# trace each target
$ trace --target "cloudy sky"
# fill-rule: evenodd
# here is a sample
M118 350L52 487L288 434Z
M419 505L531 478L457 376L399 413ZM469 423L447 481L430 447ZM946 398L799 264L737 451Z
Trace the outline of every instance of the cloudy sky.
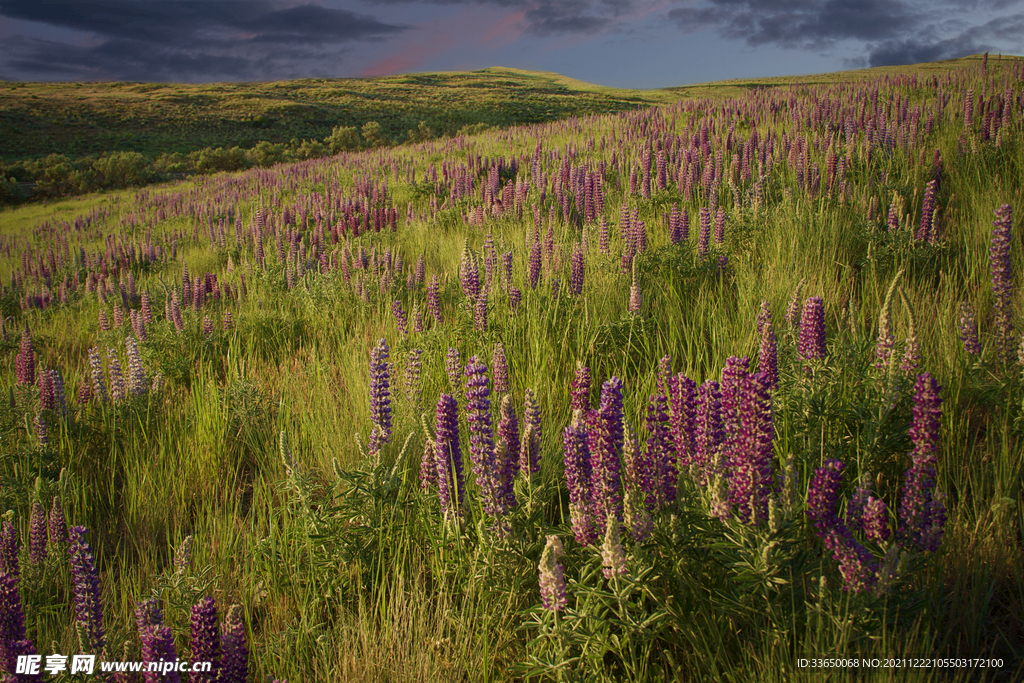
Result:
M0 0L0 79L32 81L138 81L193 82L270 80L310 77L352 77L504 66L561 73L584 81L618 87L651 88L730 78L817 73L867 66L907 64L985 52L1024 55L1024 0L56 0Z

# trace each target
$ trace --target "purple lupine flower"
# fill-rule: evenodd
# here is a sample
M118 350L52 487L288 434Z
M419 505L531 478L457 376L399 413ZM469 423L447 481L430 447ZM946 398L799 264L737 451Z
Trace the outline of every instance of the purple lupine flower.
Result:
M31 386L35 384L35 366L36 368L35 358L32 346L32 341L27 325L22 331L22 335L19 352L16 357L16 373L18 384L24 386Z
M40 391L40 410L54 410L55 406L55 399L54 394L53 381L49 371L45 368L41 368L38 379Z
M607 254L610 252L609 241L609 225L605 216L601 216L599 223L599 251L603 254Z
M931 180L926 184L923 201L921 220L919 228L915 240L932 244L936 242L935 228L933 224L933 219L935 210L936 192L936 180Z
M449 346L446 356L446 370L450 385L454 395L461 386L462 365L459 351L455 348Z
M499 476L498 491L504 498L509 509L517 504L513 488L514 480L519 467L520 441L518 420L512 404L512 398L510 394L506 394L501 401L499 412L498 439L496 446L496 471Z
M459 276L463 291L466 297L474 302L480 295L480 290L479 273L475 258L469 248L467 239L464 245L459 267Z
M726 213L724 207L719 207L716 215L715 224L715 242L718 244L724 244L724 230L726 218Z
M224 311L222 318L222 329L225 333L232 329L233 325L232 319L232 315L231 311Z
M415 271L415 285L422 285L425 279L425 258L423 254L420 254L417 260Z
M48 371L53 391L53 399L54 405L53 409L59 414L64 415L67 413L67 402L65 388L63 380L58 370L54 369Z
M581 244L577 242L574 248L571 258L571 268L570 291L573 296L578 296L582 294L584 282L585 256L583 248Z
M653 510L656 504L656 498L661 482L658 469L658 463L650 457L651 453L650 449L643 449L628 419L624 419L623 426L623 449L621 458L622 470L621 476L623 489L634 489L637 493L636 502L641 503L640 508Z
M107 349L108 370L111 386L111 394L112 400L116 403L123 402L127 395L127 390L119 360L115 351L111 348Z
M995 211L996 218L992 234L990 250L990 267L994 300L997 350L1001 359L1008 363L1012 362L1014 326L1012 318L1013 278L1011 254L1012 232L1012 220L1011 205L1004 204Z
M899 513L899 535L902 543L922 551L937 551L941 541L945 519L945 508L940 495L936 490L938 444L942 413L941 406L940 386L929 373L920 373L915 386L914 414L910 435L915 447L912 454L913 463L906 473Z
M397 328L400 335L405 336L408 334L408 323L406 314L400 301L396 299L393 301L392 308L396 321Z
M443 324L443 318L440 303L440 292L438 276L434 274L431 283L428 287L427 296L428 309L435 319L438 324Z
M564 568L558 560L565 552L560 538L556 535L547 535L546 544L538 566L540 591L544 608L553 611L559 611L567 607L566 588L564 576Z
M888 511L884 501L869 494L864 505L862 517L862 523L865 537L869 540L881 543L887 540L889 536L888 519Z
M814 523L818 535L840 563L840 571L845 580L844 589L860 592L874 586L878 576L878 564L864 546L853 539L849 530L837 515L836 510L844 465L841 461L833 459L825 462L824 466L817 469L808 492L807 513Z
M864 477L847 503L846 509L845 522L846 526L853 532L861 531L863 528L863 520L864 510L871 493L870 479Z
M962 301L960 305L960 314L959 321L960 337L964 345L965 351L970 355L979 356L981 352L981 346L978 337L978 332L973 309L968 301Z
M123 312L121 306L115 302L113 308L114 328L119 330L124 326Z
M540 472L540 467L542 432L542 419L540 407L532 388L526 388L524 399L523 428L519 454L519 470L528 476Z
M437 403L435 435L437 475L441 505L446 519L462 515L465 505L465 493L461 452L459 440L458 407L456 400L450 394L442 394Z
M669 427L677 458L677 462L680 467L688 467L695 459L695 434L697 414L697 392L696 383L682 373L669 378L667 387L669 404Z
M697 399L694 458L692 464L699 479L697 483L704 484L708 483L713 475L722 474L715 469L724 440L724 431L722 427L721 404L721 394L718 381L708 379L698 388Z
M150 627L164 624L164 618L158 600L154 598L142 599L136 603L135 616L137 629L140 636Z
M622 383L618 377L614 376L603 384L594 441L596 447L592 452L592 465L593 469L592 482L593 499L596 507L598 530L604 534L608 522L618 523L622 518L621 479L620 475L623 444L623 426Z
M87 530L84 526L73 526L69 531L70 542L69 546L70 568L74 596L76 624L81 651L88 653L100 653L105 647L105 636L103 626L103 614L98 571L89 546L84 537Z
M836 459L825 460L823 467L817 469L808 489L807 504L807 514L814 523L815 528L820 536L829 530L841 526L841 522L836 513L839 497L839 490L842 480L843 463Z
M369 378L370 392L370 410L373 426L370 437L368 449L371 456L376 456L384 444L391 442L391 426L390 375L388 360L389 350L386 339L381 338L370 354L370 374Z
M487 332L487 316L488 310L487 293L485 292L480 294L475 303L474 310L474 330L477 332Z
M577 367L575 377L570 387L571 405L571 410L575 411L579 410L584 411L590 408L589 394L591 381L591 376L589 368L583 365L581 361L577 360Z
M128 364L128 391L133 396L141 396L145 394L149 388L144 367L143 367L136 340L130 337L125 338L126 353Z
M208 337L212 335L214 330L213 322L208 315L204 315L202 324L202 328L204 336Z
M798 284L794 293L788 304L784 318L785 322L792 327L799 327L801 322L800 317L800 302L803 286L803 279Z
M26 633L22 603L18 591L18 577L5 570L0 570L0 665L10 676L16 669L17 656L24 653L20 651L16 644L26 639ZM4 680L23 680L11 677Z
M649 435L646 445L647 460L653 468L655 475L655 499L659 504L666 505L675 501L678 475L677 465L678 457L671 438L667 408L667 397L662 394L650 396L647 412L646 425Z
M201 600L192 607L191 614L191 659L194 671L189 679L190 683L217 683L220 666L220 639L217 622L217 614L214 599L208 596ZM211 670L207 672L195 671L197 662L212 662Z
M246 642L245 627L242 617L242 611L240 605L233 605L228 611L224 622L221 627L221 637L222 657L219 678L220 683L246 683L248 679L248 650Z
M703 257L707 255L711 234L711 216L709 207L702 207L699 212L700 230L698 238L698 252L699 256Z
M732 443L739 431L739 425L741 417L741 403L744 389L743 380L748 375L749 359L732 356L726 360L726 364L722 371L720 384L721 396L721 412L726 441L725 445L727 454L733 450Z
M184 326L179 299L178 300L177 289L172 294L170 305L170 316L176 331L180 333L184 330Z
M673 204L670 211L669 220L669 238L671 244L678 244L682 239L682 224L678 204Z
M141 656L146 665L143 676L146 683L161 683L165 681L172 683L180 683L180 677L178 672L172 670L162 674L159 670L149 671L149 664L176 660L173 634L169 626L161 624L154 624L140 631L139 636L141 644Z
M142 319L145 324L151 325L153 324L152 309L149 291L148 288L142 292L141 301L141 311Z
M38 564L44 561L47 553L47 541L48 535L46 511L38 500L33 502L30 520L29 560L33 564Z
M729 468L729 502L741 521L757 524L767 519L767 506L772 477L772 440L774 436L774 422L766 379L764 373L749 373L747 358L730 357L722 374L722 409L726 432L725 461Z
M774 389L778 383L777 340L770 316L765 322L762 329L758 364L760 372L764 373L767 386L769 390Z
M592 473L591 458L586 429L579 422L574 421L563 431L564 457L564 467L569 497L570 517L571 527L578 543L586 545L597 541L597 534L591 512L591 503L590 498Z
M762 335L766 324L770 324L772 318L769 301L767 300L763 300L758 315L756 325L756 330L758 335Z
M57 550L62 550L64 545L68 542L68 532L63 509L59 497L55 496L49 513L48 526L48 530L49 544Z
M822 297L809 297L805 301L800 321L799 352L801 357L806 360L811 360L825 357L826 352L825 335L825 319L823 301Z
M20 562L18 554L19 548L19 537L17 531L11 522L5 520L0 527L0 570L9 574L17 579L20 579Z
M107 403L109 399L105 382L103 368L98 349L94 347L88 350L92 389L92 393L100 398L102 403Z
M492 366L494 389L496 395L504 395L510 391L509 374L508 365L504 347L502 343L496 345L492 354Z
M542 248L539 240L534 240L531 251L529 264L528 279L531 289L536 290L539 283L542 261Z
M514 311L517 310L522 298L522 292L517 286L511 286L509 292L509 304L510 310Z

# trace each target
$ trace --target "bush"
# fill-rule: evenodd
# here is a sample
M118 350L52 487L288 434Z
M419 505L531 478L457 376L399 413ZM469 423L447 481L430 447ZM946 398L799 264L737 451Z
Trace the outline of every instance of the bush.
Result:
M332 154L337 154L345 151L356 150L360 147L359 134L356 127L336 126L333 130L330 136L324 139L324 144Z
M151 180L153 176L153 170L148 161L143 155L136 152L115 152L96 161L92 166L96 176L92 181L104 188L123 188L143 185Z
M207 148L190 154L189 157L198 173L210 173L224 171L235 171L247 169L250 165L245 151L236 146L229 150L224 148Z

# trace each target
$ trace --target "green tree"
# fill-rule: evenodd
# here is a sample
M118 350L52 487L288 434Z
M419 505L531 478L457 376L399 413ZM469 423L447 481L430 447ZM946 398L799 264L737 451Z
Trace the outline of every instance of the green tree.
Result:
M233 171L242 170L249 167L249 163L245 151L236 146L230 149L220 148L205 148L196 152L192 152L189 157L198 173L209 173L223 171Z
M251 150L250 155L255 165L265 168L281 162L285 161L286 151L284 144L276 144L264 140L257 143L257 145Z
M331 154L336 154L346 151L358 149L359 145L359 134L356 127L336 126L330 135L324 139L324 144Z
M96 175L95 180L101 188L123 188L142 185L150 181L153 174L148 160L141 154L137 152L116 152L106 156L102 157L92 164L92 169Z
M363 138L370 147L380 146L386 144L386 140L383 135L381 125L375 121L370 121L363 125L361 130Z

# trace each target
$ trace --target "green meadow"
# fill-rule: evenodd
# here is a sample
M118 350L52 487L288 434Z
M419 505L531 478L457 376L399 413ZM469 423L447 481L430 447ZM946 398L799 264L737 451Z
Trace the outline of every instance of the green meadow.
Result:
M221 624L230 605L240 606L250 681L1014 681L1024 680L1024 303L1019 280L1024 268L1024 59L980 55L949 62L781 79L753 79L648 91L614 91L558 76L507 69L366 79L199 85L3 83L0 89L0 155L8 166L59 152L72 158L138 151L151 162L161 155L329 138L340 127L360 132L343 145L248 168L77 196L54 195L0 210L0 384L0 555L3 667L11 667L17 608L38 654L93 653L101 660L150 660L137 603L157 599L178 659L196 657L192 606L211 595ZM32 511L57 500L69 526L82 526L95 566L104 640L84 634L82 560ZM812 298L821 301L824 347L817 353ZM458 406L445 424L443 394ZM464 481L452 471L457 443Z

